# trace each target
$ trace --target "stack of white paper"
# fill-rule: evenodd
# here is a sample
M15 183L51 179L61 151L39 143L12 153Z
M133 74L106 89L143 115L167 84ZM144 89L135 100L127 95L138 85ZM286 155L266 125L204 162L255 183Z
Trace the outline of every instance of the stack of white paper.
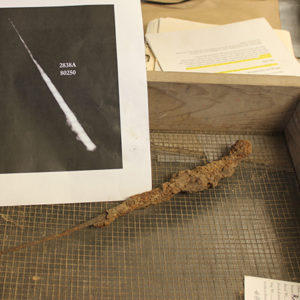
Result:
M293 54L292 46L289 32L281 30L273 30L267 21L263 18L256 19L224 25L214 25L169 18L152 20L147 28L146 39L159 63L159 68L154 58L150 60L147 66L149 70L160 70L160 66L163 71L226 73L267 74L289 75L300 76L300 66Z

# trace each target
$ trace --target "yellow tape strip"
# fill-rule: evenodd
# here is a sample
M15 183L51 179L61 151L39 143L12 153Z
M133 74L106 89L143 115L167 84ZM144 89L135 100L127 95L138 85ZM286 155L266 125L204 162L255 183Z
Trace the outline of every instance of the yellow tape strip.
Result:
M264 65L256 66L245 68L238 69L226 71L220 72L217 73L228 73L241 71L255 69L267 67L278 65L278 63L274 63L272 64L268 64Z
M220 66L225 65L233 64L238 63L251 61L256 60L267 59L265 58L270 58L273 56L269 53L266 53L254 58L245 59L236 61L227 62L214 64L202 66L194 67L187 67L186 70L192 70L204 68Z

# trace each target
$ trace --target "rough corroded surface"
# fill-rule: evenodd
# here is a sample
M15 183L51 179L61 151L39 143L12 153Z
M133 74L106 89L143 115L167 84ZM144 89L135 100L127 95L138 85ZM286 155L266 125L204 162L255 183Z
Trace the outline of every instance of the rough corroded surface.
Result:
M189 193L202 191L216 186L221 179L232 176L239 162L252 153L252 146L250 142L246 140L238 140L231 148L230 153L219 160L208 164L204 166L199 166L191 170L185 170L175 173L168 182L163 183L160 187L144 193L133 196L129 198L120 204L106 211L93 226L98 227L106 226L113 222L117 218L134 210L170 200L173 196L181 192L189 192Z
M17 246L0 251L0 256L9 253L17 251L29 247L66 236L76 231L86 228L90 226L101 227L107 226L117 218L134 210L170 200L175 194L182 192L198 192L216 186L221 179L233 175L236 167L241 160L251 154L252 150L252 146L250 142L245 140L238 140L231 148L229 155L225 156L221 159L208 164L204 166L199 166L191 170L185 170L175 173L168 182L163 183L160 187L147 192L132 196L118 205L109 209L95 217L60 233L44 237L34 241L21 244Z

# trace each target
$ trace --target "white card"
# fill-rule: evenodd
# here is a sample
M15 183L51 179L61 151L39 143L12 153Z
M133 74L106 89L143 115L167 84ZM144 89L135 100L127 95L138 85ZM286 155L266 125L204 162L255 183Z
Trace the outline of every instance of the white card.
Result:
M145 61L142 20L139 0L124 1L120 0L21 0L17 1L0 1L0 32L3 42L0 47L0 124L1 128L0 167L0 202L1 206L123 200L132 195L151 189L151 170Z
M296 300L300 299L300 283L284 281L255 277L249 276L245 276L245 300Z

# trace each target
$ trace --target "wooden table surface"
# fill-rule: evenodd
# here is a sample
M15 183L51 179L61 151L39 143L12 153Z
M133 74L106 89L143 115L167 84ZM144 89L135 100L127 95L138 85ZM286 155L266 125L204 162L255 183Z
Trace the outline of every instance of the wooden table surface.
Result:
M279 7L278 0L192 0L185 3L174 5L159 5L142 3L142 7L144 27L147 25L150 20L161 17L169 17L178 18L206 23L223 24L240 21L253 18L265 17L269 22L273 28L281 28L280 24Z

